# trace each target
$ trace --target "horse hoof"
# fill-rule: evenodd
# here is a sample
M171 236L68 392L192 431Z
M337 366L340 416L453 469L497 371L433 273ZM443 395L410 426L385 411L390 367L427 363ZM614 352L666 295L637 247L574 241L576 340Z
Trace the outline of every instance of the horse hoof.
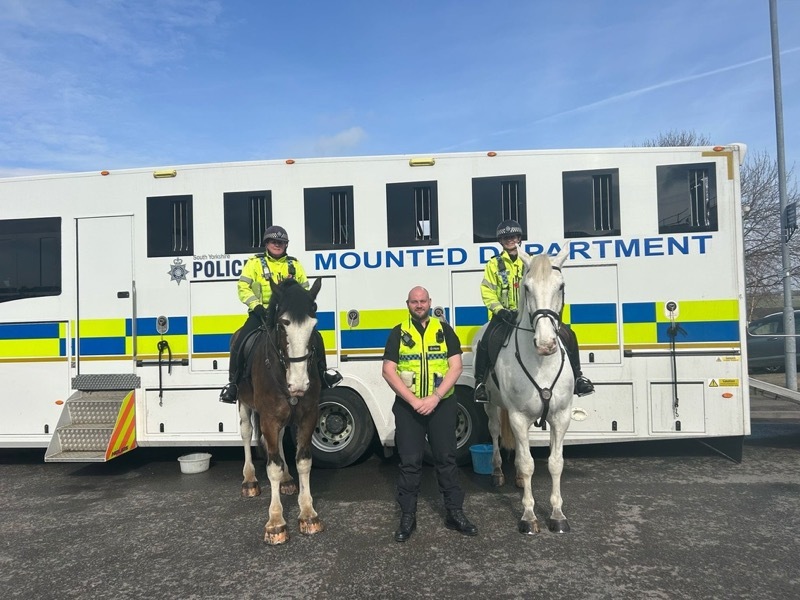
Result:
M539 524L537 520L530 521L520 520L518 526L518 531L523 534L528 535L532 535L540 532Z
M570 533L570 527L566 519L549 519L549 531L555 533Z
M505 484L505 480L504 476L501 472L500 474L493 474L492 477L492 485L495 487L501 487Z
M322 532L325 528L323 523L319 517L314 517L309 519L298 519L300 533L306 535L313 535Z
M256 481L254 482L246 482L242 484L241 496L245 498L249 498L259 496L261 493L260 484Z
M297 484L293 481L288 482L282 482L280 485L280 493L283 495L295 495L298 493Z
M289 541L289 535L285 524L278 527L265 527L265 531L264 542L269 545L279 545Z

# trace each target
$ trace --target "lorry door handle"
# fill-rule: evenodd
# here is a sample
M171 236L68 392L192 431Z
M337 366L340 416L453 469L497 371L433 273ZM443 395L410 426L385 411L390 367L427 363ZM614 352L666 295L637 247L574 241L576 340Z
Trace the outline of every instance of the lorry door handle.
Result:
M121 291L117 292L117 298L123 299L131 297L130 296L130 292L126 291Z

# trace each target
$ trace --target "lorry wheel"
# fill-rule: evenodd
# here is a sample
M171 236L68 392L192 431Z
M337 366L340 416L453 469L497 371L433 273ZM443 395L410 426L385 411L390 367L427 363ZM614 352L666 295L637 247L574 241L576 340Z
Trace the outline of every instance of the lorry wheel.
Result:
M341 468L351 465L364 455L370 445L375 434L375 427L369 412L360 396L349 388L336 388L323 390L320 405L317 425L312 435L312 463L314 467L331 468Z

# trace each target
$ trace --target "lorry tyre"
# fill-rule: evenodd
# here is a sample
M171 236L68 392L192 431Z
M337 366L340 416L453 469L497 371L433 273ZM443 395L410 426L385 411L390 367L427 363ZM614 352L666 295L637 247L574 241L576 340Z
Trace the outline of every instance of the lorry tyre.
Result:
M314 467L329 468L341 468L351 465L363 456L370 446L375 434L375 427L370 414L362 398L352 389L340 387L323 390L320 402L318 422L312 436L312 463Z

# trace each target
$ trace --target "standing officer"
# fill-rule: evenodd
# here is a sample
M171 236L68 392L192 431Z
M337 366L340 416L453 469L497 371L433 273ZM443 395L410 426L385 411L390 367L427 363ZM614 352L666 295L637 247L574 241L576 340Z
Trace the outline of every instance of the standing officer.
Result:
M297 259L286 254L289 240L286 230L282 227L274 225L265 230L262 241L266 253L257 254L250 258L244 266L238 282L238 297L248 308L248 317L231 349L229 368L229 383L222 389L219 401L232 404L238 400L238 388L243 368L241 350L244 340L264 323L270 328L274 323L275 315L266 313L272 293L269 280L277 284L286 279L294 279L307 290L309 285L304 269ZM321 334L315 330L312 340L323 387L333 387L343 379L337 371L327 369L325 352Z
M439 489L443 496L446 513L445 526L470 536L477 535L477 528L468 520L463 511L464 493L458 482L458 468L455 461L457 408L454 386L462 371L461 344L453 329L445 322L429 316L431 302L427 289L415 286L408 294L407 305L410 316L391 331L383 354L383 377L396 395L393 407L395 419L395 441L400 460L400 471L397 481L396 497L402 513L399 527L394 535L397 542L406 542L416 528L416 509L421 477L426 433L431 446Z
M474 358L475 396L476 402L488 402L484 380L490 366L489 347L491 338L497 335L505 338L509 326L515 322L518 303L519 286L522 278L523 263L518 254L518 247L521 242L523 232L520 224L513 220L506 220L499 224L496 232L498 241L503 249L501 253L487 262L481 286L481 293L483 302L492 315L490 323L480 341ZM584 396L594 392L594 385L581 371L578 341L570 327L562 323L558 331L569 358L575 379L575 395Z

